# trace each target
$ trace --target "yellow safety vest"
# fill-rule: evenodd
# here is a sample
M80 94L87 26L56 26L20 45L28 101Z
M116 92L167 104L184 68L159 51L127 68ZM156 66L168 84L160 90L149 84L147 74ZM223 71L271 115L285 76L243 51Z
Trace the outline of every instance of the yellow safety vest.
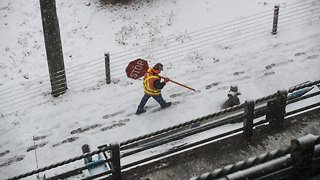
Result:
M145 75L143 85L144 83L144 92L149 95L153 96L155 95L159 95L161 93L161 89L155 89L155 87L153 85L154 81L161 78L158 77L160 76L154 75L151 74L152 70L152 68L149 68L146 74Z

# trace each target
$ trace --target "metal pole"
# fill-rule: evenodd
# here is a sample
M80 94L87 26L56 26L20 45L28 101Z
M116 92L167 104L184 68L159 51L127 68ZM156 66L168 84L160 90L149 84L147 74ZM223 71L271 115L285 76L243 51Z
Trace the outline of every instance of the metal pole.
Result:
M57 16L55 0L40 0L40 5L42 21L44 37L47 57L48 66L50 78L52 92L51 93L55 98L65 93L67 89L67 87L65 71L63 55L61 40L60 33L59 24Z
M276 99L269 102L267 104L268 111L266 115L266 119L270 122L270 124L272 127L277 129L282 127L284 122L284 118L286 113L285 109L286 107L287 91L286 90L282 90L277 92L277 96Z
M109 84L111 83L110 70L110 57L109 53L105 53L104 56L105 54L105 69L106 79L106 83Z
M35 141L35 137L33 135L34 147L35 152L36 166L37 170L38 168L38 162L36 149L37 149ZM37 176L40 177L39 172Z
M312 175L312 168L314 153L315 146L316 142L320 140L320 136L316 136L311 134L307 134L309 135L291 141L291 145L293 150L291 153L292 163L293 161L295 177L298 179L311 179Z
M121 180L121 172L120 155L120 148L119 144L112 144L110 145L111 151L111 156L112 168L112 172L113 180Z
M83 154L89 153L90 152L90 148L88 144L85 144L82 146L82 150ZM92 156L88 156L90 157L85 157L84 159L84 163L87 164L91 162L92 162Z
M274 8L274 15L273 20L272 35L278 34L277 33L278 20L279 12L279 5L275 5Z

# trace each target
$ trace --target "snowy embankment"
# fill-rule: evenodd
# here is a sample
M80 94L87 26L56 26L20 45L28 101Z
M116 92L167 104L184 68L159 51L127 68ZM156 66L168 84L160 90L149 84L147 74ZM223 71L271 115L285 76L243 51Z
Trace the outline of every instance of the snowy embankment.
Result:
M270 35L273 13L273 1L259 2L251 0L241 1L232 0L220 2L183 0L168 0L160 2L141 3L123 8L115 6L101 9L95 1L57 1L57 9L59 17L69 89L66 94L58 98L53 98L49 95L50 91L45 52L38 1L32 0L25 1L7 0L1 2L0 12L3 17L0 28L2 36L0 41L1 65L0 101L1 105L0 154L0 178L5 178L36 169L34 149L37 149L38 166L43 167L81 154L81 144L88 144L93 148L103 144L123 141L181 123L218 111L225 100L228 89L231 84L238 84L241 93L241 101L260 98L285 88L307 81L319 80L320 54L320 44L319 1L285 1L280 4L279 34ZM178 103L171 108L157 112L152 112L159 105L151 99L147 104L150 108L146 114L135 117L134 113L143 93L141 82L127 79L124 72L125 67L128 62L139 57L148 59L150 66L161 61L164 65L164 75L198 90L193 92L173 84L168 84L163 91L164 99ZM111 53L111 78L112 82L109 86L104 83L104 60L103 55L106 51Z

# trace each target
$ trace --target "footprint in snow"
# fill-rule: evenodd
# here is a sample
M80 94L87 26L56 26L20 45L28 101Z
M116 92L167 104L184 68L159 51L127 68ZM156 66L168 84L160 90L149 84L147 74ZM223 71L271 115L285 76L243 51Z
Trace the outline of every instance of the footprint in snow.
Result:
M125 119L119 120L118 123L125 123L130 121L131 120L127 118Z
M275 74L275 72L273 71L269 72L264 73L264 76L267 76Z
M119 122L106 127L101 128L100 131L105 131L119 127L127 125L125 124L131 120L129 119L122 119L124 120L120 120Z
M80 138L78 137L70 137L72 138L68 138L58 143L52 145L52 147L56 147L66 143L70 143Z
M276 66L273 62L272 64L265 66L266 69L270 69Z
M315 59L320 55L311 55L313 56L308 56L307 59Z
M5 151L0 153L0 157L1 157L9 153L10 151L11 150L7 150Z
M220 84L220 82L215 82L206 86L206 89L211 89L211 88L216 86Z
M294 60L292 59L288 59L290 60L280 62L275 64L278 66L279 65L284 65L294 62Z
M294 54L294 56L299 56L307 54L305 52L302 52Z
M71 135L72 134L82 133L90 130L95 129L102 126L102 124L95 124L93 125L84 127L76 129L76 130L71 131Z
M244 74L246 72L242 71L238 71L240 72L236 72L232 75L237 76L241 74Z
M293 59L288 59L290 60L280 62L278 63L273 63L266 66L265 65L265 69L269 70L270 69L276 66L278 66L285 65L294 61Z
M41 143L31 146L27 148L27 152L40 148L45 146L48 142L45 142Z
M235 79L236 82L244 80L249 79L252 77L250 76L243 76L245 77L241 77L237 79Z
M183 95L183 93L177 93L175 94L171 94L170 97L173 98L178 97Z
M36 136L32 139L35 141L36 141L47 138L49 135L45 135L43 136Z
M104 115L103 118L104 119L111 118L109 117L114 117L118 115L122 114L126 111L122 110L111 114Z
M230 88L229 86L225 86L217 88L217 90L226 90Z
M8 166L12 164L13 163L21 161L26 157L25 155L21 155L19 156L15 156L9 159L3 163L0 164L0 167Z

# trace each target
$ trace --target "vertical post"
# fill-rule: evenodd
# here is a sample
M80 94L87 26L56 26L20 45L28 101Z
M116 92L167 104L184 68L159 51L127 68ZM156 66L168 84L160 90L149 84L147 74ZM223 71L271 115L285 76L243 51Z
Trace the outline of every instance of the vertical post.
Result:
M110 78L111 80L110 73L110 57L109 53L105 53L104 56L105 54L105 67L106 79L106 83L108 84L112 83L111 82Z
M82 150L83 154L89 153L90 152L90 148L88 144L84 144L82 147ZM85 158L84 159L84 163L87 164L91 162L92 162L92 156L90 156Z
M279 5L275 5L274 8L273 24L272 31L272 35L278 34L277 33L278 20L279 12Z
M251 101L246 101L246 105L244 109L244 114L245 118L243 122L244 130L243 134L246 141L250 141L252 136L253 127L254 113L254 109L255 105L254 101L250 100Z
M280 128L283 126L285 114L286 113L285 108L286 108L287 92L286 90L280 90L282 91L278 91L277 94L276 99L269 102L267 104L268 111L266 115L266 119L269 121L270 125L274 128Z
M119 144L112 144L110 145L111 151L111 156L112 168L112 172L113 180L121 180L121 172L120 155L120 148Z
M59 25L56 10L56 5L55 0L40 0L40 4L42 21L44 37L47 57L48 66L51 85L52 92L51 93L55 98L65 93L67 89L66 77L65 72L64 62L62 48L60 33Z
M36 149L37 149L35 141L35 137L33 136L34 145L35 155L36 164L36 168L39 169L38 164L37 154ZM37 177L40 177L39 173L38 172Z
M312 167L314 152L316 142L320 140L320 136L316 136L311 134L308 135L291 141L291 147L292 149L291 156L294 168L294 179L311 179L312 173Z

